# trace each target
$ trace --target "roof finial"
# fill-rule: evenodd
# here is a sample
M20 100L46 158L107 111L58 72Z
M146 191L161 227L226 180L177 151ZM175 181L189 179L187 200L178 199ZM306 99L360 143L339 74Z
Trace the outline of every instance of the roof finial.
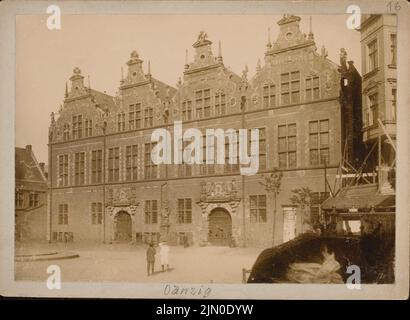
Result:
M90 80L90 76L88 73L87 77L88 75L88 88L91 89Z
M189 65L188 60L188 49L186 49L185 56L185 69L188 69Z
M68 87L67 82L66 80L65 87L65 98L69 97L68 96Z
M309 16L309 31L308 38L309 40L313 40L314 38L314 37L312 29L312 16Z
M222 62L221 63L223 62L222 53L221 42L219 39L218 46L218 62Z
M270 28L268 28L268 39L267 46L269 50L272 46L271 41L271 39Z
M151 75L151 67L150 60L148 60L148 75Z
M260 58L258 58L257 63L256 71L258 74L261 70L261 62Z

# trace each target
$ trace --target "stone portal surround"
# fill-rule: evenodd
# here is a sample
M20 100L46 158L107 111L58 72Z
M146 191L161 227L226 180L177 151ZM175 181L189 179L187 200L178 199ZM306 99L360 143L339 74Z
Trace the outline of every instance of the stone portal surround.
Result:
M237 214L237 208L241 199L239 199L226 202L206 202L202 201L198 202L198 204L202 211L202 227L199 233L199 245L209 245L208 241L209 221L209 216L213 210L220 208L226 210L230 214L232 221L232 236L237 245L240 241L241 233L240 222L240 218Z

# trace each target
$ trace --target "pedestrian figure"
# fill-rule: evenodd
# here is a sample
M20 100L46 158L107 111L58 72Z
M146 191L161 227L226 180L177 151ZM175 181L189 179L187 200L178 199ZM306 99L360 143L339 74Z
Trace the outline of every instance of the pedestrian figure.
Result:
M169 253L170 249L166 242L160 242L159 246L160 250L160 257L163 273L165 270L165 265L168 271L169 268Z
M184 239L183 237L184 241L184 248L190 247L189 246L189 242L187 234L184 234Z
M152 275L154 272L155 257L156 251L154 247L152 241L149 245L149 246L146 253L147 263L147 275L150 276L150 270Z

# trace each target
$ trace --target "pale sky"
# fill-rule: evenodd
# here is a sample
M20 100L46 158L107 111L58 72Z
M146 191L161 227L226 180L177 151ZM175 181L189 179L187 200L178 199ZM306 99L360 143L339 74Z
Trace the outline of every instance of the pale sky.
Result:
M17 16L16 31L16 146L21 147L31 143L38 161L47 163L48 128L50 121L50 113L57 111L64 98L65 83L72 74L74 66L80 67L87 86L87 75L91 75L91 88L114 95L118 88L121 75L121 66L126 73L126 63L132 50L137 50L144 62L144 70L147 71L147 61L151 60L151 72L154 77L174 87L184 70L185 50L189 49L189 59L193 58L193 45L200 30L207 31L209 40L213 41L213 53L217 54L218 41L221 40L224 64L240 75L246 64L249 68L248 79L254 75L258 57L263 61L267 40L267 30L271 27L271 39L275 42L279 29L277 22L282 16L266 15L140 15L97 15L93 16L79 15L62 16L61 30L48 30L46 24L46 16L35 15ZM339 64L339 51L343 46L347 51L349 60L353 60L357 69L361 72L360 57L360 33L346 28L346 16L342 15L312 16L313 31L318 52L324 44L328 51L329 59ZM309 16L301 16L301 31L307 34L309 30Z

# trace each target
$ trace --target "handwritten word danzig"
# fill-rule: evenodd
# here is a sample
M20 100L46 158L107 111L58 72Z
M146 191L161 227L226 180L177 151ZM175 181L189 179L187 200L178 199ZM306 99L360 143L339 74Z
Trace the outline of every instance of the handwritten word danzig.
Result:
M212 290L210 287L205 287L202 285L199 286L185 287L177 285L172 285L168 284L164 286L164 290L163 294L166 296L172 296L197 297L206 298L211 294Z

